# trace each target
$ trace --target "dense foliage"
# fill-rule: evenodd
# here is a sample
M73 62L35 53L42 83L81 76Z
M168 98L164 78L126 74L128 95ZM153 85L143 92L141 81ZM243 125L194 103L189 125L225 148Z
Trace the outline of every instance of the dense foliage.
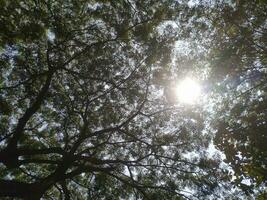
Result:
M224 8L225 15L216 21L224 25L224 32L222 30L218 44L223 48L217 52L214 60L215 78L217 74L226 75L218 88L225 95L222 99L223 105L219 110L216 126L218 131L216 138L216 145L226 153L226 162L230 162L235 172L235 183L240 186L248 193L254 190L258 186L266 187L267 179L267 144L266 146L267 138L266 132L267 110L266 100L267 88L267 78L266 57L267 53L266 44L267 40L266 35L267 6L265 1L245 2L240 1L235 7L228 7ZM249 180L250 184L244 184L243 179ZM217 71L223 71L223 73Z
M3 0L0 4L0 122L0 197L31 199L205 199L232 198L236 194L264 199L266 195L267 167L266 130L266 31L267 7L265 1L254 1L250 2L236 1L229 2L159 1L148 0L140 1L96 1L56 0L35 1ZM173 89L177 81L189 74L200 77L206 86L202 101L195 105L184 105L179 103ZM224 166L222 160L207 150L213 144L225 155Z

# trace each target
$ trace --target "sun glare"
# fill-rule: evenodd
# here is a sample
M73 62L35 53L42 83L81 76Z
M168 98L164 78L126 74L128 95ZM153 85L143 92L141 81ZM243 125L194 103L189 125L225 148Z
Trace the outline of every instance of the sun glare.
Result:
M201 92L201 88L199 84L197 82L190 78L187 78L185 79L179 83L178 84L176 88L176 94L178 98L178 99L181 103L192 104L196 103L199 97Z

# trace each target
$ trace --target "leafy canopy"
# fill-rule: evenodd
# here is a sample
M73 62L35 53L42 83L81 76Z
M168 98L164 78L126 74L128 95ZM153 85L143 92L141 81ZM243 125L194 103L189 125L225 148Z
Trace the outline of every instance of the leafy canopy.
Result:
M89 1L61 0L31 1L0 1L0 22L1 26L0 43L0 132L0 197L31 199L183 199L191 198L200 199L210 198L217 199L221 196L236 198L230 188L234 185L238 186L248 194L252 192L260 193L259 197L264 199L266 183L266 44L266 3L262 1L243 2L239 1L209 3L205 1L196 3L185 1ZM208 95L201 105L184 106L177 102L173 88L176 81L181 79L188 73L203 77ZM234 177L226 173L219 158L211 157L207 149L212 143L226 155L226 161L234 172ZM243 179L250 179L251 185L244 184ZM182 44L182 51L177 50L177 44Z

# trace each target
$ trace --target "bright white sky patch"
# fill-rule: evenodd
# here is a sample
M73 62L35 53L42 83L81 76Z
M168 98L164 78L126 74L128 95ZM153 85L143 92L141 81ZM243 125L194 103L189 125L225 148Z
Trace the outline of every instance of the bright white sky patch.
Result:
M190 78L187 78L185 79L179 83L178 84L176 88L176 94L178 98L178 99L181 103L192 104L196 103L201 93L201 88L199 84L194 80Z
M48 28L47 35L49 41L53 42L55 38L55 33L53 32L49 29Z

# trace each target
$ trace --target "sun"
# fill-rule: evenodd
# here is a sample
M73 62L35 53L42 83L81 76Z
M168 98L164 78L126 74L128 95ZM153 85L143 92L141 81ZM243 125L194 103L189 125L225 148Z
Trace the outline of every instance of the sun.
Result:
M195 104L200 96L201 92L201 88L197 81L194 80L190 78L186 78L179 83L178 84L176 88L176 94L178 98L179 102L187 104Z

